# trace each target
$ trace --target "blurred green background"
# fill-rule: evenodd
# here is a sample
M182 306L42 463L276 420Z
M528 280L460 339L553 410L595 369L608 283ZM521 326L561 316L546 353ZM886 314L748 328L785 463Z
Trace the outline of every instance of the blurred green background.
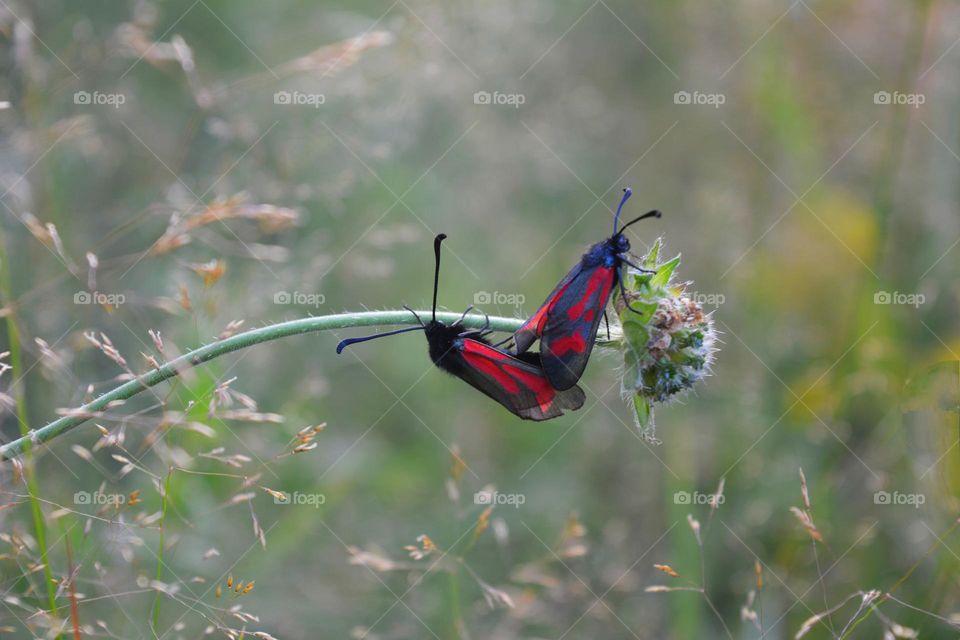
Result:
M549 423L525 423L430 365L423 340L413 333L334 354L336 340L365 330L296 336L217 359L100 416L37 451L25 464L36 495L8 462L0 479L0 627L4 638L70 635L71 581L84 637L181 638L263 632L278 638L793 638L813 615L834 608L805 637L957 637L960 613L958 284L958 4L948 1L711 1L262 2L216 0L95 3L0 1L0 165L4 350L2 437L6 442L151 367L143 353L162 361L229 332L313 314L429 306L433 234L449 234L439 296L443 308L459 311L474 302L491 315L528 316L588 244L607 236L621 187L633 187L632 214L659 207L666 217L629 230L637 254L662 235L667 255L682 254L679 276L714 318L723 344L706 385L656 412L658 445L641 439L620 396L620 355L597 349L584 378L585 408ZM489 485L524 502L486 511L473 494ZM312 450L291 455L299 429L324 423ZM804 509L799 468L808 480L812 532L790 507ZM300 496L323 505L280 504L259 486ZM83 336L106 334L126 368ZM437 545L424 559L407 553L422 533ZM705 503L724 479L722 503ZM147 330L163 336L161 354ZM688 590L648 593L656 585ZM236 596L237 581L256 586Z

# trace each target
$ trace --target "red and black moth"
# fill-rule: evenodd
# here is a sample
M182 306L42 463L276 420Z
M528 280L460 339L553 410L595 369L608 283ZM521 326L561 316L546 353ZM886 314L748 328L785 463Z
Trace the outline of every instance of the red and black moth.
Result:
M662 215L659 211L653 210L629 222L618 230L620 214L624 204L633 193L627 187L616 212L612 236L591 246L549 295L538 310L513 336L515 354L524 354L536 340L540 339L540 358L543 369L552 386L559 390L566 390L576 385L586 366L593 348L600 321L614 287L618 285L623 293L622 270L625 264L644 272L650 272L627 260L630 244L623 232L629 226L641 220ZM642 313L631 306L634 312Z
M512 355L489 344L485 336L489 334L489 319L486 328L467 330L461 322L472 307L468 308L457 322L448 326L436 319L437 292L439 276L441 242L447 237L440 233L434 240L435 264L432 316L429 322L424 323L418 315L407 307L420 323L419 327L410 327L364 337L345 339L336 346L338 355L348 345L396 334L423 330L428 341L430 358L437 367L461 379L499 403L516 415L524 419L540 421L558 417L566 410L580 409L585 401L584 391L573 385L561 391L552 387L540 364L540 355L535 352L526 352L519 355Z

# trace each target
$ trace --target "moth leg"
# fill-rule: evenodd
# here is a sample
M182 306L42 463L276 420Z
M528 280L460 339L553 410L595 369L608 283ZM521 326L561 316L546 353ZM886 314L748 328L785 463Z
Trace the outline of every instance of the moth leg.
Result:
M642 273L651 274L656 273L656 270L647 269L639 266L628 260L622 257L621 256L621 261L626 264L638 271Z
M455 324L459 324L462 323L466 316L474 307L473 305L469 305L465 310L461 316Z
M644 315L644 311L634 308L630 303L626 295L626 291L622 279L618 275L617 280L622 298L627 309L639 315Z
M418 314L412 309L406 305L404 303L403 308L410 312L414 316L421 326L425 326L422 320Z
M604 310L603 316L606 328L607 339L609 342L611 338L610 329L608 315L606 310Z
M475 329L471 330L458 334L458 337L464 337L473 336L482 337L485 333L490 333L489 329L491 325L489 315L485 314L485 323L483 327L479 329Z

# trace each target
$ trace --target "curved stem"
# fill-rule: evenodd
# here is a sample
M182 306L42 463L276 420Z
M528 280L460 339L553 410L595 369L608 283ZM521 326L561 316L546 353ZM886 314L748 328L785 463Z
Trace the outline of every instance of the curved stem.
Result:
M77 427L104 410L112 403L128 399L186 370L228 353L262 343L289 336L325 330L386 325L408 325L419 324L410 311L374 311L311 317L289 321L250 330L199 348L187 353L104 394L43 427L0 447L0 461L15 457L34 445L42 444ZM517 318L489 317L489 328L497 331L514 332L524 321ZM466 328L477 329L486 326L487 316L474 314L464 317L462 323ZM449 312L437 312L437 320L452 324L457 321L461 314ZM423 315L428 315L426 311L418 311Z

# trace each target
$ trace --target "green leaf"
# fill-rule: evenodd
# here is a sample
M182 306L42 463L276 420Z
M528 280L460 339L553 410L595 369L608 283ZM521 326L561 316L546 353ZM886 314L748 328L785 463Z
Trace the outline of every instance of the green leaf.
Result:
M626 344L637 349L643 348L649 340L649 332L646 325L638 315L628 311L626 312L638 319L625 318L622 322L623 331Z
M643 256L642 265L648 269L657 269L657 262L660 258L660 249L663 245L663 238L658 238L654 241L653 245L647 253L647 255Z
M632 270L626 270L624 286L630 291L639 291L645 288L649 288L650 282L654 274L645 273Z
M679 266L681 257L679 254L677 256L661 265L658 270L657 273L652 276L650 284L654 287L665 287L669 282L676 268Z
M662 246L662 238L658 238L642 261L642 265L647 268L653 269L657 269L657 262L659 258L659 253Z
M643 433L647 432L652 423L652 418L653 410L648 400L639 394L635 394L633 397L634 416L637 428Z
M624 308L620 315L621 324L627 324L629 323L646 325L650 320L658 305L656 301L647 302L642 300L631 300L631 306L637 312Z

